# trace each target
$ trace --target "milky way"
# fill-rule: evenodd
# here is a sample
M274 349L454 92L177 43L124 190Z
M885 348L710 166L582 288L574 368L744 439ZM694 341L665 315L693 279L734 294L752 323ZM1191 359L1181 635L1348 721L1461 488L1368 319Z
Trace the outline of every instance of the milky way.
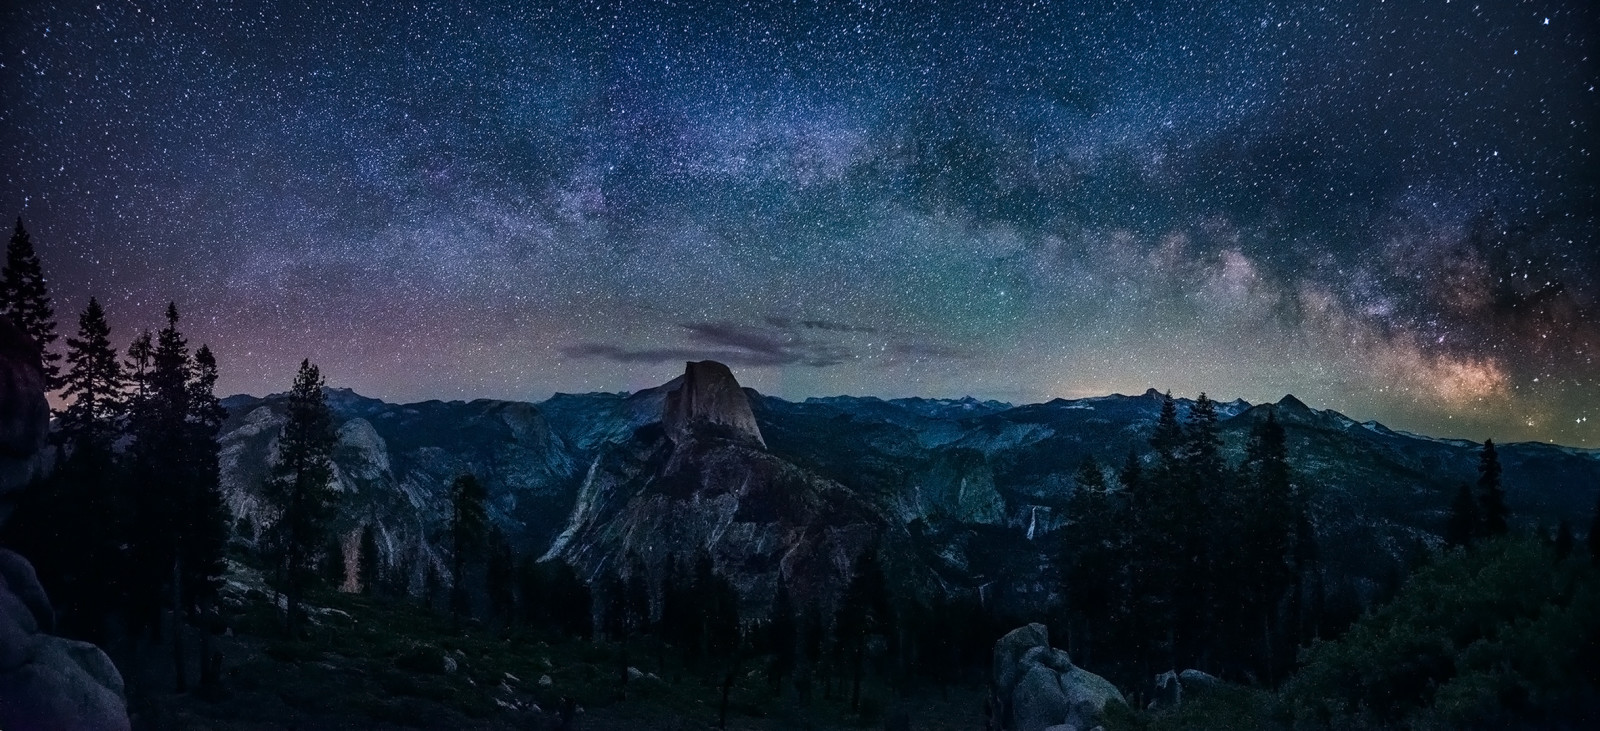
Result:
M302 356L320 363L333 383L386 399L542 397L554 391L623 390L658 384L696 357L727 361L745 384L789 398L840 393L980 397L1027 401L1159 388L1260 401L1293 392L1309 403L1431 434L1600 445L1600 174L1596 162L1600 17L1592 3L1439 2L1309 4L772 2L742 7L653 2L568 4L508 11L466 3L346 9L346 4L9 3L0 28L0 214L22 214L39 248L66 324L93 294L105 302L122 343L176 299L190 337L217 350L227 391L283 391Z

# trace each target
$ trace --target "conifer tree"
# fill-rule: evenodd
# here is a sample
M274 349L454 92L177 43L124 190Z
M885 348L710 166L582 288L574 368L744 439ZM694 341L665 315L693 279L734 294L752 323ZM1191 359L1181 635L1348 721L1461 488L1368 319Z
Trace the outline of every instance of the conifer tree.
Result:
M129 394L127 408L131 415L138 412L149 392L149 379L154 350L152 335L148 329L140 332L130 344L127 353L128 359L125 365L125 372L132 390Z
M1480 457L1478 488L1480 536L1491 537L1503 535L1508 532L1508 511L1505 501L1505 493L1501 483L1502 470L1498 458L1495 446L1492 440L1485 440Z
M793 672L796 659L798 632L794 605L785 578L780 574L769 617L768 638L773 654L768 670L768 681L775 694L781 692L782 681Z
M1226 508L1236 517L1221 522L1234 524L1236 532L1227 544L1232 548L1230 565L1217 573L1219 593L1237 589L1237 597L1229 603L1226 592L1218 597L1239 611L1236 625L1242 631L1237 643L1242 647L1258 646L1261 656L1245 661L1270 678L1277 665L1275 655L1279 625L1276 607L1294 583L1293 546L1297 521L1293 479L1289 463L1286 434L1276 417L1276 408L1269 408L1266 418L1253 424L1247 445L1243 477L1238 494L1241 499ZM1245 623L1260 623L1256 628ZM1253 636L1259 643L1246 639Z
M298 635L303 594L316 580L317 554L324 541L334 496L329 484L333 477L331 456L335 442L331 413L325 399L323 379L318 368L305 359L300 366L288 399L287 421L279 438L279 457L267 482L265 492L280 508L280 516L273 530L281 586L286 598L286 629L291 638Z
M60 362L61 356L52 350L57 339L56 324L47 285L38 256L20 215L7 247L4 265L0 270L0 315L8 316L16 326L31 338L39 349L41 365L45 374L47 391L59 388Z
M851 580L841 600L835 623L837 641L852 675L851 692L851 710L859 710L867 644L873 635L884 634L893 626L893 615L887 592L886 581L873 549L869 548L860 555L855 564Z
M1184 430L1178 419L1176 404L1169 391L1163 395L1157 423L1149 443L1156 453L1159 468L1170 471L1175 470L1185 438Z
M1463 547L1470 546L1479 532L1479 519L1477 502L1468 484L1463 482L1460 486L1450 508L1444 535L1446 545L1453 547Z
M1216 638L1215 624L1225 612L1217 606L1216 597L1227 590L1216 586L1222 540L1229 527L1221 520L1217 508L1230 486L1226 482L1226 466L1222 458L1218 419L1214 402L1202 392L1192 406L1185 427L1178 472L1171 476L1167 492L1171 497L1161 514L1166 520L1166 529L1173 538L1171 590L1173 606L1185 609L1171 613L1173 663L1192 664L1205 652L1207 638Z
M361 533L358 551L358 565L359 579L362 593L370 595L376 593L381 585L380 553L377 543L376 531L372 522L364 524Z
M1557 562L1563 561L1572 554L1574 539L1570 521L1563 519L1559 523L1553 546L1553 550Z
M1076 626L1070 634L1069 650L1081 662L1090 663L1098 632L1109 616L1116 564L1112 507L1103 471L1091 455L1084 458L1075 476L1075 488L1068 504L1072 522L1066 533L1062 566L1069 612Z
M71 450L91 449L108 453L120 430L124 404L125 376L115 348L110 343L110 328L102 308L96 299L92 298L80 317L77 336L67 338L67 355L68 371L63 380L63 396L71 401L61 412L59 424L63 440Z
M489 531L487 543L487 561L485 575L486 591L491 615L496 621L509 622L515 613L515 595L513 591L515 559L511 545L503 533L496 527Z
M182 581L180 561L180 545L191 478L192 431L190 425L190 358L187 343L178 328L179 316L174 304L168 304L166 325L157 333L155 343L137 341L137 389L128 420L134 440L127 451L135 487L136 529L131 537L133 567L130 577L132 621L135 630L147 629L159 636L161 611L164 601L176 612L181 606ZM180 651L174 636L174 656Z
M1600 567L1600 497L1597 497L1596 507L1592 517L1586 541L1592 563Z
M182 607L195 609L192 621L201 628L201 682L203 687L213 687L218 680L211 658L211 633L226 565L224 558L229 520L221 489L219 436L227 413L215 394L218 371L216 360L208 346L203 345L194 353L192 377L188 384L189 432L185 447L184 494L179 534L181 601Z
M470 563L476 559L483 546L488 525L484 502L487 496L486 491L474 475L467 473L457 477L451 487L452 503L451 534L453 547L452 560L451 610L458 619L467 614L469 610L468 583L465 576Z

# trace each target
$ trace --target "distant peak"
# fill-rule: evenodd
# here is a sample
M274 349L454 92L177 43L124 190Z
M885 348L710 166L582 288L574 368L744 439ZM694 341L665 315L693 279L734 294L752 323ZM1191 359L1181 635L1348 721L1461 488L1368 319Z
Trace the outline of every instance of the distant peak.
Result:
M1285 410L1306 411L1312 410L1306 404L1291 394L1287 394L1277 402L1277 406Z
M1148 388L1142 395L1142 397L1149 398L1155 398L1157 399L1164 398L1164 393L1154 388Z
M765 446L751 409L748 396L738 383L728 366L716 361L707 360L687 362L684 375L678 379L678 385L666 393L663 405L663 424L674 437L686 434L694 422L705 422L724 426Z

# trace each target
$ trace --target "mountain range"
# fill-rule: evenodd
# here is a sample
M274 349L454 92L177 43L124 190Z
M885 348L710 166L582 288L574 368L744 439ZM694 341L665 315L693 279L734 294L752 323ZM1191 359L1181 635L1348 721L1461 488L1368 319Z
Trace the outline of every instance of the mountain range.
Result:
M1086 456L1110 467L1145 448L1164 398L1158 391L1021 405L971 399L836 397L789 401L742 388L726 365L702 360L662 386L631 393L558 394L541 403L487 400L391 404L339 388L326 391L338 433L334 478L341 497L334 525L346 563L355 565L360 532L374 527L384 567L417 592L429 570L448 576L449 485L457 475L471 472L487 487L489 516L521 556L564 559L587 580L640 564L657 577L667 561L685 561L704 551L758 613L770 598L780 573L798 595L826 603L838 596L860 552L875 549L895 589L921 595L970 596L1022 611L1046 606L1056 597L1058 536L1074 527L1068 507L1077 469ZM1289 395L1274 404L1218 403L1225 452L1237 464L1250 426L1271 412L1286 426L1291 460L1318 534L1334 595L1359 605L1394 581L1423 550L1440 542L1447 508L1460 483L1476 480L1479 444L1410 434L1309 406ZM1543 527L1587 518L1600 488L1600 451L1533 443L1499 444L1508 502L1516 523ZM275 516L260 494L285 417L285 396L230 396L222 441L223 486L242 541L253 541ZM1194 405L1179 399L1180 418Z

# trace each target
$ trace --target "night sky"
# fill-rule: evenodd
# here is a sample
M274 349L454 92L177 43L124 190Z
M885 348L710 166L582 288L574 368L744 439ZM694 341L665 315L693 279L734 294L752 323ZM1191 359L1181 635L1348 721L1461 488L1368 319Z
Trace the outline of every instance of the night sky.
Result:
M189 337L217 351L226 392L285 391L302 356L321 364L331 383L390 400L490 397L540 399L555 391L625 390L657 385L699 357L726 361L745 384L775 395L977 396L1019 402L1160 389L1258 401L1293 393L1312 405L1429 434L1600 446L1600 63L1600 13L1593 2L1050 3L760 2L741 4L566 2L512 11L462 4L212 3L104 2L7 3L0 22L0 216L22 215L41 253L65 332L92 294L107 306L120 345L177 299Z

